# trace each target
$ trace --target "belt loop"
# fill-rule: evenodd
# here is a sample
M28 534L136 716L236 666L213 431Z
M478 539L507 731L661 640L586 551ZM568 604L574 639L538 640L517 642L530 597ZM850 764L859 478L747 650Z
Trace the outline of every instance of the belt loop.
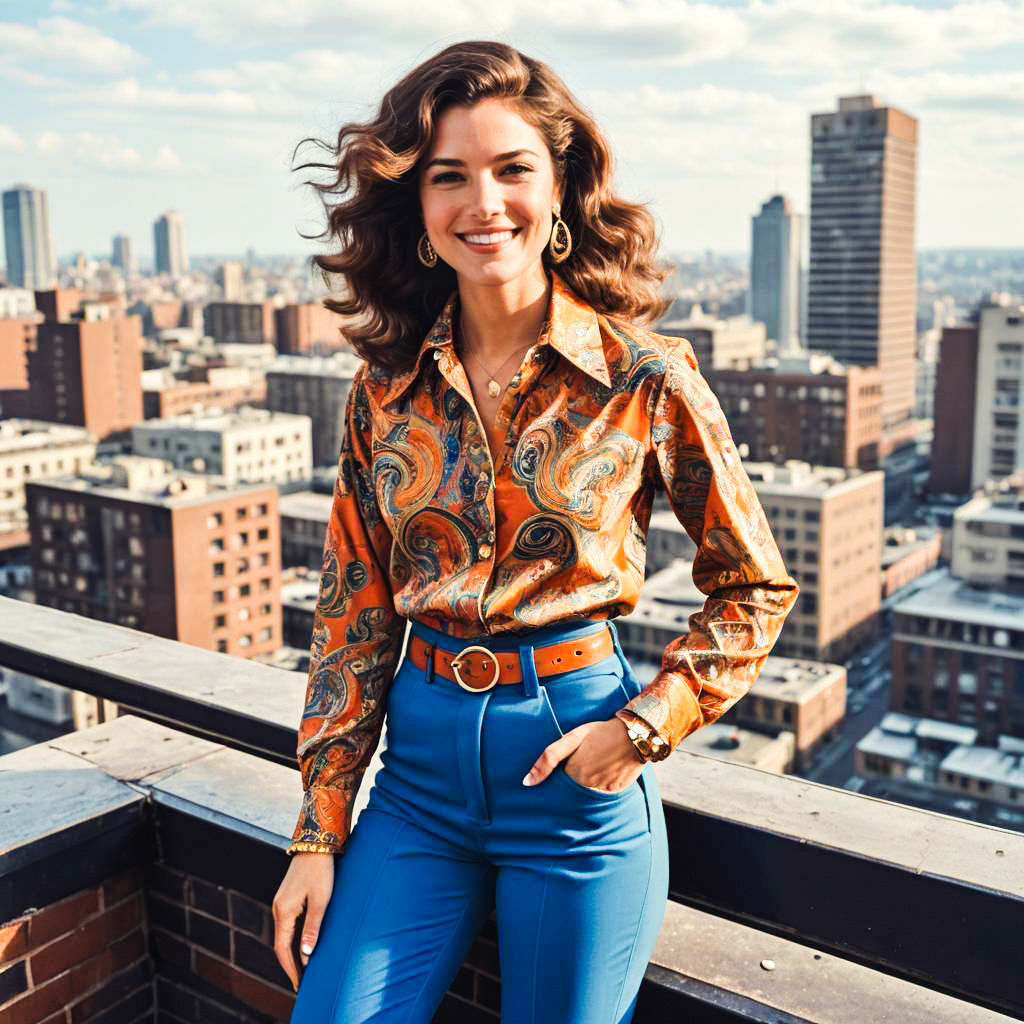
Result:
M519 655L523 679L524 695L530 698L536 698L538 694L538 679L534 657L534 647L530 645L519 646Z
M428 685L434 683L435 669L435 664L436 642L431 640L428 645L427 656L427 661L425 681Z
M607 623L612 633L613 645L622 667L624 679L634 691L630 696L630 700L642 691L643 687L632 668L631 664L624 654L619 638L617 626L613 619L609 618Z

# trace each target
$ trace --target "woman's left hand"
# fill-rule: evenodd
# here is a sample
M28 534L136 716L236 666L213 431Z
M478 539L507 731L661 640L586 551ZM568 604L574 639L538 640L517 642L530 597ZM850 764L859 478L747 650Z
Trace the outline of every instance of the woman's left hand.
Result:
M585 787L610 792L617 792L631 785L641 774L645 764L627 734L625 724L621 719L613 718L606 721L585 723L569 731L546 747L524 779L524 784L535 785L544 780L562 760L567 758L565 770L569 776Z

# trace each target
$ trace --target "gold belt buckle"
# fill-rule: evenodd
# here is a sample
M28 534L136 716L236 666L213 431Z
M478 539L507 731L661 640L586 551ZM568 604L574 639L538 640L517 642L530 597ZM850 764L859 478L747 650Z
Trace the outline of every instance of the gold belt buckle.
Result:
M478 645L469 645L457 654L451 663L456 680L462 689L475 693L484 692L493 688L497 683L500 672L498 660L488 648ZM462 678L460 671L464 664L467 669L473 669L472 664L468 662L467 656L472 654L480 654L479 671L484 672L493 665L493 675L490 681L476 685Z

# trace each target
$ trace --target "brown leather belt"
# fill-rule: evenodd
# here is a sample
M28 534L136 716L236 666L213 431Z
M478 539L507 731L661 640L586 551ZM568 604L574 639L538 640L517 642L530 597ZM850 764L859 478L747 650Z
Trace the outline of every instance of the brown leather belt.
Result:
M436 674L455 682L469 692L484 692L500 684L522 683L523 677L518 651L494 652L483 646L470 644L459 652L453 653L434 646L433 653L433 669ZM538 677L553 675L594 664L614 653L614 645L610 629L606 628L598 633L534 648L534 660ZM408 658L422 672L428 672L428 654L433 644L414 633L409 637Z

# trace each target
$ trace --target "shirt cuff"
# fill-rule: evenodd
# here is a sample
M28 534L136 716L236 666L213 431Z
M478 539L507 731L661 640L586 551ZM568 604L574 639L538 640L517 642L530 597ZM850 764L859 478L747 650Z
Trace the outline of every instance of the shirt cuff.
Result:
M349 790L332 787L311 786L304 791L300 815L287 852L339 852L347 840L351 830L351 817L353 794Z
M676 672L662 671L635 697L622 708L645 722L650 729L673 751L686 736L700 728L704 723L704 717L697 699L685 675Z

